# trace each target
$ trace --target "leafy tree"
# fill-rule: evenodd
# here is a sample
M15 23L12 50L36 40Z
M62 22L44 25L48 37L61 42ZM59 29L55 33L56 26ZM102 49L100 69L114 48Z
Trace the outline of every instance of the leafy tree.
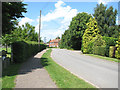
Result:
M118 36L118 26L116 24L116 20L117 10L115 9L114 11L112 6L110 6L107 10L107 6L105 6L101 3L99 6L97 3L97 6L94 10L94 14L93 15L95 18L98 24L99 30L100 30L100 34L103 36L114 37Z
M86 23L88 23L90 18L92 17L92 16L84 12L80 13L79 13L74 17L73 18L71 22L69 27L71 31L70 30L71 41L71 45L73 49L77 49L80 50L81 48L82 41L82 37L84 33L84 31L85 31L87 27L86 28Z
M17 18L21 18L24 17L22 13L25 12L26 13L27 12L25 6L27 5L21 2L2 2L2 32L3 34L8 33L8 34L15 29L15 25L17 25L17 21L16 23Z
M92 46L92 41L98 34L99 36L99 31L100 33L98 26L97 27L97 23L94 17L93 20L91 17L89 21L91 21L85 25L87 25L87 29L85 31L83 36L83 40L82 47L83 53L91 53L91 51L93 44Z
M17 27L18 28L13 31L11 31L11 34L6 34L3 36L2 37L2 44L6 46L6 50L7 50L7 46L16 41L38 41L38 35L35 31L35 27L29 24L29 23L25 23L27 24ZM41 41L42 43L42 40Z
M71 49L69 48L75 49L79 49L80 50L81 49L82 37L86 28L87 28L86 25L87 22L88 24L90 17L93 17L91 15L87 15L89 14L82 12L84 13L79 13L74 17L73 17L68 30L66 30L64 34L62 36L61 41L61 45L60 43L61 48L67 48Z

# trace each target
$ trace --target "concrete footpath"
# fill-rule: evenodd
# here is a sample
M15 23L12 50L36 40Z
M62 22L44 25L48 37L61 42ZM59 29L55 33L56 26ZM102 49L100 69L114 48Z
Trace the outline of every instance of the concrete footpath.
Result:
M18 75L17 75L15 83L16 83L16 87L14 88L57 88L57 87L53 81L51 79L48 73L43 67L41 64L41 63L40 59L42 55L47 51L45 50L42 51L33 57L28 60L27 62L23 63L23 65L22 65Z

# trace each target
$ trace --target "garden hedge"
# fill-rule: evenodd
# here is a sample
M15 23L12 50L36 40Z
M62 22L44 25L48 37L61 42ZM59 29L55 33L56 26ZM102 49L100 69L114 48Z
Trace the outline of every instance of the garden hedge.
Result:
M117 50L115 52L115 57L119 59L120 59L120 32L119 34L119 38L117 42L116 40L117 44L116 43Z
M114 46L118 43L115 42L119 39L117 38L109 37L103 36L103 40L105 40L106 45L106 49L105 56L109 57L109 48L110 46Z
M109 49L109 57L113 58L114 56L115 58L115 53L116 47L114 46L110 46Z
M94 46L93 53L94 54L104 56L105 56L106 47L104 46L96 46L95 48Z
M40 49L37 42L28 42L22 41L18 41L13 43L12 44L12 50L13 56L13 60L15 63L19 63L23 62L29 58L30 56L34 55L39 52L46 48L46 45L42 44L40 44Z

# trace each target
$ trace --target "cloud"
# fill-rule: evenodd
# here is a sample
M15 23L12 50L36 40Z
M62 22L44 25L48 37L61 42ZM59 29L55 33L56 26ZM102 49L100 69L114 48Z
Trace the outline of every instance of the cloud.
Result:
M49 39L51 38L52 39L56 38L58 36L62 37L61 36L66 29L68 29L68 27L70 24L70 22L75 15L76 17L77 12L78 13L77 9L73 9L69 6L64 3L64 2L60 0L56 2L54 6L55 6L55 9L54 10L50 10L50 12L49 12L45 15L41 15L41 20L42 24L41 29L41 36L43 37L47 37ZM59 23L58 27L59 25L58 29L55 30L54 28L51 30L46 30L42 32L42 29L45 29L44 24L45 23L47 23L47 26L50 27L52 27L48 24L54 21L54 23L55 21L57 25ZM37 27L35 29L38 33L39 28L39 24L35 26ZM39 18L38 16L37 22L39 23Z
M109 2L114 1L112 0L98 0L98 3L101 4L101 3L105 5Z
M72 11L75 11L73 12L75 15L77 10L75 9L71 9L71 7L70 6L66 6L65 8L65 4L66 5L63 1L59 0L55 5L55 10L51 12L50 12L44 16L42 16L42 21L46 21L47 22L53 20L55 20L62 17L65 18L66 18L66 14L69 18L70 17L74 14L70 15L72 14L68 14Z
M35 22L34 21L34 20L27 17L24 18L23 17L19 23L19 26L26 25L24 24L28 22L29 23Z

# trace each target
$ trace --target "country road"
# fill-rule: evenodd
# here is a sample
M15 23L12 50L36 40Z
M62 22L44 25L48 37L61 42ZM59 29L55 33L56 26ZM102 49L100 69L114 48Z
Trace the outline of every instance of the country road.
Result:
M118 88L118 64L114 62L109 61L100 59L94 57L83 55L82 53L75 51L68 50L64 49L52 49L51 58L52 56L53 60L71 72L79 77L83 79L100 88Z

